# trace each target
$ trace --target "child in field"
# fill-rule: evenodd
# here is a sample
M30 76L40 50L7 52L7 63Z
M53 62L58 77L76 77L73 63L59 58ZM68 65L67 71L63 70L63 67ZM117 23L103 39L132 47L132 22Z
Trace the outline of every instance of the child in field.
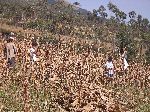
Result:
M114 73L114 65L112 59L112 57L110 56L107 61L105 65L106 69L106 74L107 72L108 77L113 77Z
M36 43L32 43L32 46L29 51L30 51L30 56L31 62L36 62L37 60L36 52L36 48L37 44Z

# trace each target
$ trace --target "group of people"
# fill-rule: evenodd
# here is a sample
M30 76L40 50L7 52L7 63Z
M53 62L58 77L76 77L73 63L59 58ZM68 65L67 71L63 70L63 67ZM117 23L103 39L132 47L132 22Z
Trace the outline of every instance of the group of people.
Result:
M106 73L109 77L113 77L115 69L112 58L110 55L105 65L106 67ZM120 52L121 50L120 55L121 58L120 58L122 62L122 71L126 72L129 65L127 62L127 53L126 48L121 48Z
M69 108L70 111L74 110L75 111L85 109L84 106L91 105L96 105L91 109L98 108L99 103L105 105L108 110L107 104L111 103L112 104L116 104L115 100L110 100L113 99L120 100L124 100L119 95L119 99L114 95L113 91L107 91L106 87L111 87L109 88L131 85L133 84L141 90L150 86L149 83L149 67L145 67L141 64L133 63L130 64L130 68L127 62L127 51L125 47L120 50L120 55L117 60L114 60L111 54L107 54L108 56L102 54L102 53L93 51L89 48L85 49L80 53L77 52L77 48L75 40L61 40L56 44L45 44L39 45L38 41L34 38L28 39L30 40L24 39L21 41L17 41L17 39L13 33L7 38L7 44L2 42L6 39L1 39L1 46L5 49L1 56L1 60L5 55L7 62L7 68L15 68L15 66L19 64L23 65L25 74L30 84L34 81L36 91L40 91L44 84L45 88L46 87L51 84L51 95L57 100L53 102L56 102L64 108ZM100 107L104 110L106 108ZM119 93L123 95L125 93ZM0 69L5 69L4 67ZM100 95L102 97L97 97ZM6 72L3 72L2 75Z
M7 64L9 68L13 68L15 65L17 49L15 44L14 43L15 39L16 39L14 34L12 31L9 36L6 36L8 37L4 39L4 46L3 50L4 56L7 61ZM37 56L36 52L37 54L37 48L39 47L37 41L33 36L30 43L30 48L28 48L28 52L30 55L30 59L31 63L36 63L37 59L38 60ZM109 54L108 59L105 64L104 67L105 65L105 71L107 75L107 76L112 77L113 77L115 71L115 67L113 63L113 60L112 55L111 57ZM126 48L121 48L120 51L120 57L122 58L120 58L122 62L122 70L125 71L126 71L129 65L128 66L127 59L127 52ZM20 47L19 49L21 50ZM49 52L48 50L47 52Z

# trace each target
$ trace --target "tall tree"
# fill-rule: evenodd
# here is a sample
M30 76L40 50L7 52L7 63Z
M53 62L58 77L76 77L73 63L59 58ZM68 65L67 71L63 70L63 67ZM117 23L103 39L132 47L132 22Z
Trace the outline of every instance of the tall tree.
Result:
M135 11L132 11L128 13L130 19L128 23L128 24L134 28L137 26L136 21L136 15Z
M101 17L105 18L109 15L105 12L107 10L105 8L102 4L97 11Z
M93 16L96 17L98 16L98 14L97 10L93 9Z
M110 2L109 3L108 5L107 5L110 11L111 11L115 14L116 18L117 19L122 22L122 21L126 19L127 15L122 11L119 10L116 5L115 5Z
M142 16L140 15L138 15L137 18L138 25L140 28L142 20Z
M130 13L129 11L129 17L133 19L137 16L136 15L135 11L131 11Z

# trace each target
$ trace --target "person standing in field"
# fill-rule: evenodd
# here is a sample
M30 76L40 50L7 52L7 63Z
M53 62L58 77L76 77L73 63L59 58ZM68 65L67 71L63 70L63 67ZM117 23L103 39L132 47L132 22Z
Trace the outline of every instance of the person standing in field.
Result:
M6 48L6 57L8 65L9 68L13 68L15 65L16 49L16 47L14 43L14 37L12 36L10 36L7 41Z
M121 52L121 57L123 64L123 69L124 71L127 70L127 69L129 65L127 61L127 52L126 47L124 48L122 48L120 54Z
M36 56L37 45L38 45L36 41L32 41L31 43L32 45L30 49L29 48L30 56L30 60L32 64L37 61L37 54Z
M111 56L109 56L107 61L105 65L106 69L107 76L109 77L113 77L114 75L114 66L113 61Z

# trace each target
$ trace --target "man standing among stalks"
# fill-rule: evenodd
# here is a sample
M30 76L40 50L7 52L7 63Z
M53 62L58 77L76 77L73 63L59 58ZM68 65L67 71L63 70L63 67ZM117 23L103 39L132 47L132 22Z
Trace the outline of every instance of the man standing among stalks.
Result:
M9 68L13 68L15 65L15 59L16 51L16 47L14 43L14 34L13 36L11 32L11 36L8 38L6 46L6 55L8 66Z

